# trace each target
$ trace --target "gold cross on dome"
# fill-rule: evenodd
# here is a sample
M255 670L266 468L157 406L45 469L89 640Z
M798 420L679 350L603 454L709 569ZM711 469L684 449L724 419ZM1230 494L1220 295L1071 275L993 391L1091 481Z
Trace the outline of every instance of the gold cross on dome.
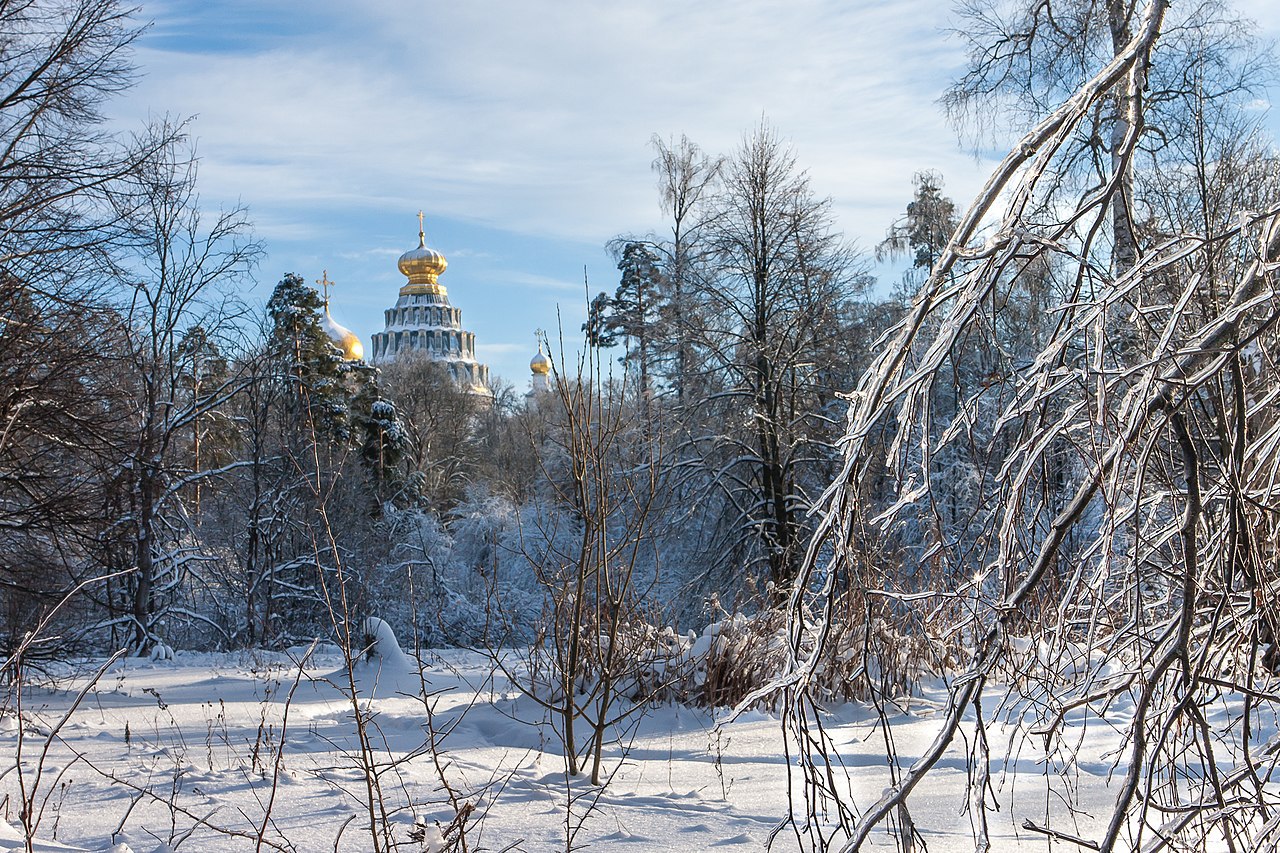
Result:
M419 210L417 215L419 220L420 228L420 234L424 234L424 215L422 210Z
M322 279L316 281L317 284L321 285L325 302L327 304L329 297L329 289L337 283L327 279L327 269L322 272Z

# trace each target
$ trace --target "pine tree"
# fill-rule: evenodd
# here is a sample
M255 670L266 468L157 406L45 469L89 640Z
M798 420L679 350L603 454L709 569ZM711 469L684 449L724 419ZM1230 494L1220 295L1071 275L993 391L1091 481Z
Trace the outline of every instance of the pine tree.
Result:
M912 257L912 270L904 275L902 296L912 297L939 257L958 224L954 202L942 193L943 179L938 172L929 170L915 173L912 180L915 190L913 200L908 203L905 214L889 228L886 238L876 247L877 259Z
M627 348L622 361L637 372L640 387L648 391L650 387L653 352L662 331L660 327L663 315L663 280L657 256L651 247L644 242L629 240L621 243L617 267L621 273L620 283L612 297L602 292L591 301L583 329L591 346L599 348L613 347L621 338Z
M369 376L361 383L352 405L352 414L359 444L359 459L369 478L376 503L373 514L379 514L384 501L414 497L405 493L406 482L402 464L406 457L408 435L401 422L394 402L384 396L376 377Z
M279 364L280 374L289 383L292 414L314 429L313 439L344 443L350 438L350 421L344 377L351 370L343 361L341 352L331 341L321 326L322 298L299 276L289 272L277 285L267 305L272 324L270 347Z

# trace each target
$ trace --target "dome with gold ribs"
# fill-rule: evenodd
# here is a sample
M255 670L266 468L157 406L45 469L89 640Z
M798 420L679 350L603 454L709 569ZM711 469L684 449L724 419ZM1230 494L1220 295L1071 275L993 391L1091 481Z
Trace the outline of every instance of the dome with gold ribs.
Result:
M530 363L530 369L532 373L541 376L547 376L551 371L552 363L548 356L544 354L541 345L539 345L538 353L533 358Z
M419 246L401 255L398 261L398 270L409 279L405 289L418 289L429 290L440 287L437 277L447 269L447 262L443 254L425 245L425 234L421 222L421 214L419 214L420 220Z

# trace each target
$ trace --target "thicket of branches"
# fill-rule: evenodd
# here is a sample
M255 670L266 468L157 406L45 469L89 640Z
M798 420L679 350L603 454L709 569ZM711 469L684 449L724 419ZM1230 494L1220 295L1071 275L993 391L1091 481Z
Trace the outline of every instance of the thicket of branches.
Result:
M1080 758L1071 727L1105 719L1122 731L1115 800L1100 832L1081 838L1071 811L1074 790L1056 774L1046 782L1063 805L1027 829L1092 849L1269 849L1277 844L1274 743L1257 740L1276 715L1277 478L1276 347L1280 326L1280 162L1244 106L1254 60L1237 22L1212 19L1208 6L1181 11L1157 0L1134 9L1121 2L974 6L988 27L975 37L974 67L949 100L962 107L981 95L1010 100L1034 120L957 223L906 315L885 336L878 355L859 382L843 437L843 469L822 498L820 527L791 600L793 659L780 682L789 731L807 769L794 825L803 844L861 850L886 825L904 850L914 845L911 793L951 749L967 753L972 770L967 791L977 849L984 848L992 802L990 768L1003 757L987 734L995 716L1031 733L1011 746L1014 755L1033 753L1067 774ZM882 797L857 803L823 733L819 708L829 691L822 667L851 611L873 626L908 625L921 645L914 674L891 646L866 644L860 674L864 696L889 702L922 673L946 673L950 685L936 740L901 770L892 752ZM1027 57L1051 79L1019 77ZM1011 308L1026 324L1016 336L1006 332Z
M974 846L985 850L998 761L1033 754L1055 772L1079 765L1078 727L1104 721L1121 732L1114 801L1100 828L1080 831L1072 786L1045 775L1055 806L1025 830L1090 850L1266 850L1280 845L1276 772L1280 680L1280 479L1280 160L1251 103L1273 70L1244 25L1211 6L1113 0L965 3L970 66L942 103L965 129L1016 137L980 194L964 208L945 197L942 175L926 171L877 252L911 264L890 297L873 299L866 260L836 232L831 210L776 129L762 122L728 155L714 157L686 138L653 141L663 228L614 240L620 283L591 301L580 368L562 340L549 390L522 397L501 384L490 401L461 390L437 364L407 358L381 369L345 360L323 331L323 298L300 276L284 274L260 310L242 298L260 252L242 210L203 211L183 124L164 120L125 138L102 130L101 106L130 84L136 24L114 1L0 3L0 594L5 616L5 679L78 644L166 656L170 646L283 647L319 636L339 636L352 674L364 616L380 616L414 644L525 645L523 668L507 673L554 718L571 775L586 767L601 784L603 745L649 701L778 706L801 774L790 825L802 847L864 849L886 829L903 851L917 841L912 794L950 752L965 754ZM854 698L877 707L887 750L881 796L863 803L822 726L830 704ZM895 754L886 708L928 684L945 684L938 736L909 767ZM363 739L361 758L372 786L377 762ZM1002 754L989 729L1016 733Z

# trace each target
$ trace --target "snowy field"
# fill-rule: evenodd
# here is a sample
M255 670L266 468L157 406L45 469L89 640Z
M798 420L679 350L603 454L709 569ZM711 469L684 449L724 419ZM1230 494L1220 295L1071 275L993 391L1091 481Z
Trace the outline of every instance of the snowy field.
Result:
M96 662L25 693L22 741L12 712L3 719L4 807L0 849L22 849L20 783L40 813L35 849L104 851L237 850L355 851L371 849L367 788L349 694L334 686L345 678L341 656L313 656L303 672L285 655L180 653L170 662L116 661L92 684L42 756L49 734L68 713ZM441 780L442 773L459 808L471 807L466 850L531 851L575 849L678 850L762 849L787 809L787 767L777 718L755 711L718 729L709 712L671 706L654 708L608 752L609 784L593 789L584 777L567 784L557 736L536 704L514 692L481 655L453 650L429 655L424 675L435 705L429 725L414 673L357 674L372 715L369 736L380 773L381 802L399 850L431 850L457 812ZM1002 774L1003 763L992 764L994 790L1003 807L989 818L996 851L1079 849L1018 828L1025 818L1043 826L1050 809L1056 826L1092 836L1113 795L1107 784L1118 743L1104 726L1084 734L1080 763L1064 781L1038 759L1032 741L1024 741L1014 773ZM964 814L967 762L950 755L910 800L912 816L932 852L974 849L969 816ZM887 782L883 736L870 709L847 705L832 716L831 730L862 807L875 799ZM932 703L920 699L891 719L891 733L904 765L919 755L937 730ZM1085 810L1066 824L1058 795L1069 784ZM796 838L784 829L772 849L795 850ZM424 747L437 731L439 761ZM874 849L893 849L889 839L879 837ZM21 779L13 767L21 749Z

